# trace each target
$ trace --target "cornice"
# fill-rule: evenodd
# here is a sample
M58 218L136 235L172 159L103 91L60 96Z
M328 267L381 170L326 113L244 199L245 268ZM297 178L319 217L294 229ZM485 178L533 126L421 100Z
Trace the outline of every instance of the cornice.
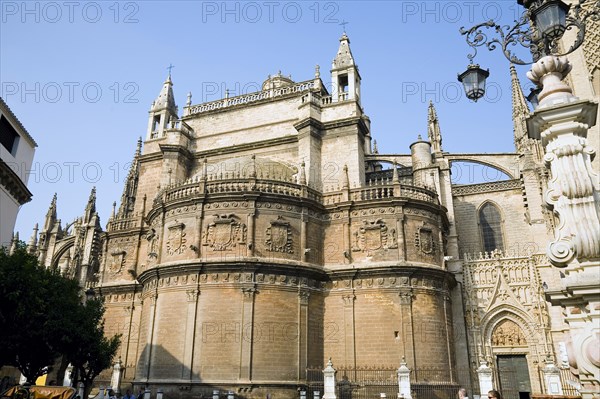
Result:
M5 190L9 192L18 203L22 205L32 200L32 194L23 182L19 177L4 161L0 159L0 185L5 188Z

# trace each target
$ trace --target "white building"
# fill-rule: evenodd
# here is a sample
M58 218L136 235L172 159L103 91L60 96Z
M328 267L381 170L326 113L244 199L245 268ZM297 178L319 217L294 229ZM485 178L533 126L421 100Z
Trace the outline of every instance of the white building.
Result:
M32 196L26 185L28 176L25 171L30 170L37 144L1 97L0 99L0 246L6 246L10 245L16 219L20 206L30 201Z

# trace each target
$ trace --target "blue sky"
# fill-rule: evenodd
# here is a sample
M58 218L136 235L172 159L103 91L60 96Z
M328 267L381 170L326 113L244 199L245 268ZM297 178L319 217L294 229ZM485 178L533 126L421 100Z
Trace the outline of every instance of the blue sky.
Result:
M64 225L83 213L90 188L97 186L98 207L103 227L109 216L113 201L119 201L124 181L139 136L145 137L149 106L158 94L171 63L176 101L182 111L188 91L193 92L193 104L221 98L227 87L232 95L254 91L268 75L280 71L298 81L313 78L315 65L320 64L322 80L329 84L329 71L343 29L340 23L347 20L346 30L362 77L362 105L372 122L372 132L381 153L406 153L419 133L426 137L427 103L434 101L441 126L445 152L513 152L509 64L499 51L480 50L475 61L491 71L487 96L476 104L466 100L456 77L467 65L469 48L458 29L492 18L507 24L514 20L521 8L513 1L262 1L226 2L218 1L28 2L0 1L0 94L39 144L28 184L34 200L21 208L16 228L26 241L35 222L42 222L53 193L58 192L58 211ZM517 68L525 87L532 87L525 77L526 67Z

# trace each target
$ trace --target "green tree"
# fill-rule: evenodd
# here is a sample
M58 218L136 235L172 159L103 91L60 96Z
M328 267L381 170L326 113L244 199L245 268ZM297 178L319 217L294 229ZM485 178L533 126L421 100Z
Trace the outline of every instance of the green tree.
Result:
M37 258L27 252L24 244L20 243L11 255L5 248L0 248L0 365L9 365L17 367L32 385L38 377L48 371L61 355L74 366L76 373L76 382L84 382L87 396L94 379L100 372L110 367L120 343L120 336L104 337L104 305L102 299L94 299L83 302L80 289L76 281L62 277L56 270L51 270L39 265Z
M20 243L12 255L4 248L0 248L0 348L0 363L17 367L30 383L34 383L37 378L45 373L61 354L62 340L69 330L63 320L71 316L67 310L80 306L79 288L76 282L62 277L56 272L40 266L36 257L27 252L24 243Z
M114 358L120 345L120 335L116 335L111 338L105 337L103 316L105 311L103 299L95 298L85 302L78 310L77 323L73 327L65 346L65 359L72 364L74 369L73 383L83 382L84 386L84 398L88 397L94 378L104 370L112 366Z

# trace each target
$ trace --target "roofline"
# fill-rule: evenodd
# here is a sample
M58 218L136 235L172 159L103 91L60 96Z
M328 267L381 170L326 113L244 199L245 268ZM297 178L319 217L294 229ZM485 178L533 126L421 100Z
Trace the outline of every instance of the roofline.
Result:
M3 113L7 114L9 117L13 119L14 124L16 124L20 131L25 137L34 147L38 147L36 142L23 125L7 104L0 96L0 107Z

